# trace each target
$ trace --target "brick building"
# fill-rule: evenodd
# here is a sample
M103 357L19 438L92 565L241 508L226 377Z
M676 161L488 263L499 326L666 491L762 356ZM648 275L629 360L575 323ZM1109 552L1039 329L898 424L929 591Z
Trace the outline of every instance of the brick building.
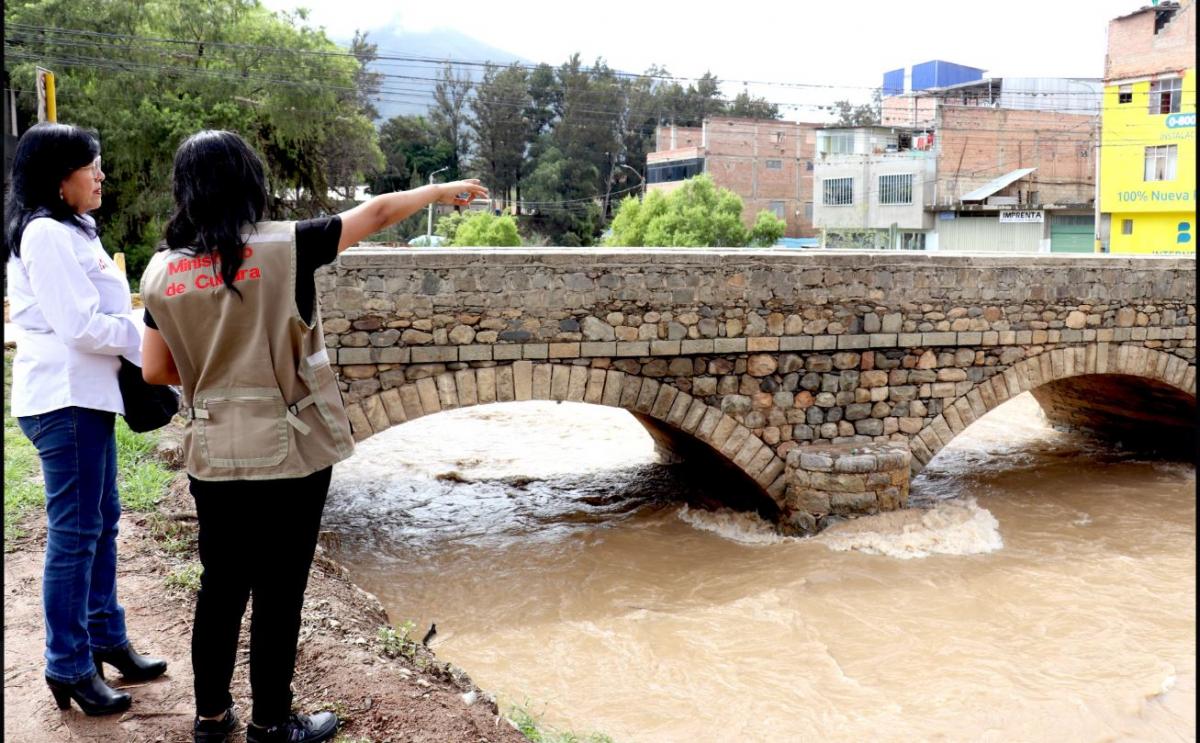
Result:
M749 228L760 210L768 210L787 222L786 237L814 237L817 233L812 224L813 194L812 171L816 129L821 125L813 123L722 117L711 117L700 127L659 126L656 135L656 151L647 155L647 189L669 191L679 186L687 178L700 173L708 173L718 187L727 188L740 196L744 202L743 221Z
M1095 181L1095 114L1099 82L1048 78L981 79L883 99L883 126L820 129L814 172L817 196L813 217L826 246L971 251L1038 252L1092 251ZM1054 96L1032 95L1034 87L1057 92Z
M1196 187L1196 79L1195 74L1196 24L1194 0L1148 6L1109 21L1100 143L1098 250L1116 253L1192 253L1195 249Z

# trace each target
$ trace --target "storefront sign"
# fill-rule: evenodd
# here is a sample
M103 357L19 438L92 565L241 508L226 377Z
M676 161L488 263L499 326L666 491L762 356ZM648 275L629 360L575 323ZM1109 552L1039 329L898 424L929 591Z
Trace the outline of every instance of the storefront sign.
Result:
M999 214L999 223L1042 223L1044 220L1044 211L1001 211Z
M1181 128L1194 128L1196 121L1196 113L1177 113L1169 115L1166 119L1166 127L1170 129Z

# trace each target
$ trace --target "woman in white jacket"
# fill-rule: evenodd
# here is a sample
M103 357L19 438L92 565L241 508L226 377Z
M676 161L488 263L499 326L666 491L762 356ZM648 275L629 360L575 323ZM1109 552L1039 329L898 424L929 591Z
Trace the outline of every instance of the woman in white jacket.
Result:
M117 376L121 355L140 362L140 319L132 311L128 282L101 245L91 213L101 205L103 176L97 136L76 126L48 123L31 127L17 143L6 207L3 247L12 322L20 328L13 368L11 411L39 453L44 477L48 530L43 581L43 597L46 632L46 680L60 709L67 709L72 699L89 715L113 714L130 708L130 694L109 688L103 678L103 663L116 667L127 681L145 681L165 672L166 661L139 656L128 644L124 614L116 593L116 540L120 510L117 489L115 415L124 412Z

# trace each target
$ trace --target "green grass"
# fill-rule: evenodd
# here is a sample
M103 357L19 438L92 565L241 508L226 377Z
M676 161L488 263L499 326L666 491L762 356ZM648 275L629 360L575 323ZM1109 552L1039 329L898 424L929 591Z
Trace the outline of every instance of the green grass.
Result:
M382 651L389 657L403 656L411 659L415 656L417 643L412 637L412 632L415 628L415 624L411 620L407 620L401 624L394 627L385 625L379 628L377 636Z
M173 475L154 454L157 438L154 433L138 434L130 431L123 418L117 417L116 432L118 459L118 487L123 508L132 511L146 512L154 509L165 493Z
M4 358L4 530L5 549L10 549L13 541L25 535L18 525L24 514L44 504L44 492L41 480L40 464L34 447L21 431L17 422L10 414L10 398L13 351L5 349Z
M20 525L28 514L44 506L44 491L39 460L35 448L20 430L16 419L12 417L9 404L14 351L6 350L4 356L4 537L6 549L11 549L13 541L25 535ZM157 439L154 434L136 434L129 430L123 419L118 416L116 427L118 458L118 484L123 508L130 511L144 512L154 510L174 475L153 455Z
M200 579L203 569L199 562L189 562L171 572L165 580L165 585L169 588L173 588L195 593L200 589Z
M507 716L524 736L534 743L614 743L613 739L602 733L595 733L581 734L569 731L564 732L554 730L540 721L525 705L513 705L508 711Z

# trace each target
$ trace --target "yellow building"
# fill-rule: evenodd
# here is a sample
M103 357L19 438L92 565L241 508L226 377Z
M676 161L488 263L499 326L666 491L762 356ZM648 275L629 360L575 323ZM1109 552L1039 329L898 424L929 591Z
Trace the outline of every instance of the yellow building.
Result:
M1196 244L1196 103L1194 2L1168 3L1147 7L1111 21L1101 122L1098 199L1100 216L1097 249L1106 252L1151 254L1194 253Z

